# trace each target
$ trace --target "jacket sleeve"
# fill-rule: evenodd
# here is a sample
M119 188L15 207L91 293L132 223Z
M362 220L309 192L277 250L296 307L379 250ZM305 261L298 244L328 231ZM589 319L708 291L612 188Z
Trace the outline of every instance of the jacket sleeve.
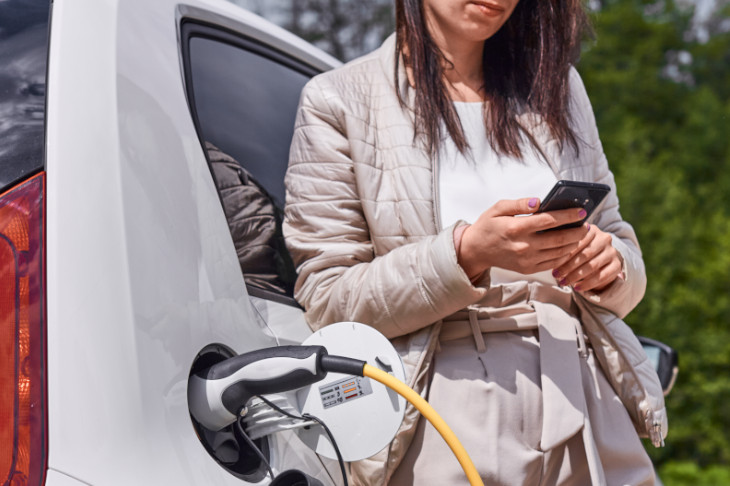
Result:
M306 320L315 330L333 322L356 321L371 325L390 338L411 333L479 300L487 291L473 286L457 262L453 239L453 226L436 235L423 237L396 248L384 255L376 256L368 224L362 208L351 147L355 143L365 143L355 136L364 137L364 121L346 110L341 97L330 81L319 76L309 82L302 93L290 154L290 161L286 177L287 201L283 228L287 246L297 267L298 277L295 287L295 298L304 307Z
M600 306L623 319L643 298L646 287L646 274L639 244L632 226L621 218L615 181L602 148L593 111L583 83L577 71L573 68L570 75L571 95L571 115L573 125L578 136L579 152L578 156L581 160L581 164L590 164L594 169L594 182L604 183L610 186L611 190L592 220L600 229L611 234L613 246L621 254L625 279L618 279L600 292L586 292L582 294L590 304Z

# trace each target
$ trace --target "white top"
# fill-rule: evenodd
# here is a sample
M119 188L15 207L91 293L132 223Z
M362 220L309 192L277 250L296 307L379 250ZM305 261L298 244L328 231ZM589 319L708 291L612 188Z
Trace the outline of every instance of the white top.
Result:
M444 228L461 219L473 224L481 213L500 200L533 197L544 198L558 179L548 164L526 140L523 144L523 155L521 159L495 153L487 138L481 102L454 102L470 149L466 156L460 153L451 139L447 138L441 146L439 164L439 201L442 224ZM520 281L542 281L554 286L555 280L549 271L526 276L521 274L494 267L491 271L492 285Z

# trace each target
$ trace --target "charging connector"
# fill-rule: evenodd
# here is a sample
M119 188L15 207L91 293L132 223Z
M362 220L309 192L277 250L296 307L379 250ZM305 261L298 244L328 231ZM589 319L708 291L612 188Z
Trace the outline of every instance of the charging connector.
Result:
M425 418L429 420L445 440L461 464L471 485L483 485L480 476L464 448L446 423L422 397L394 376L370 365L366 361L328 354L324 346L282 346L254 351L228 359L190 377L188 395L191 414L203 425L211 430L218 430L236 421L240 412L252 396L283 392L307 386L322 380L329 372L372 378L398 393L416 407Z

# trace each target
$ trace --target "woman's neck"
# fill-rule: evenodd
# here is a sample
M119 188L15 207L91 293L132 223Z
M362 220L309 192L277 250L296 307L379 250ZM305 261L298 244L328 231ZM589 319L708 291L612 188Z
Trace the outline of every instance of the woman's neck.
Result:
M474 42L462 39L457 36L445 36L433 28L431 31L432 37L444 57L443 68L444 79L451 98L455 101L484 101L483 80L483 60L484 42Z
M451 57L445 53L444 54L447 60L444 64L443 71L446 85L452 100L469 102L484 101L482 58L480 53L477 60L460 55Z

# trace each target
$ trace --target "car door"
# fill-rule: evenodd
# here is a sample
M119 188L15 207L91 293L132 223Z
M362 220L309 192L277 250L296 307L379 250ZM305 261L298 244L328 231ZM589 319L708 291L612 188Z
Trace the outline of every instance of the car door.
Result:
M200 145L205 151L236 250L247 293L256 313L278 345L299 344L311 334L300 307L292 297L295 272L283 242L281 223L285 199L284 180L300 91L311 77L335 64L334 60L328 59L329 64L299 56L285 45L271 43L242 31L210 22L205 12L190 9L181 22L181 47L187 94ZM301 444L292 432L278 432L273 452L283 464ZM322 461L336 478L339 474L329 461Z
M214 457L192 420L187 406L187 383L191 370L227 356L298 339L293 332L278 336L268 297L261 306L249 294L194 115L184 69L184 24L196 22L229 35L245 37L286 56L326 70L329 59L292 35L225 1L191 0L182 5L176 0L84 0L53 3L48 70L46 141L47 221L47 299L48 451L46 484L268 484L266 469L232 438L222 440L237 456ZM283 432L261 443L276 471L297 467L329 484L334 482L320 460L295 437ZM279 307L301 320L301 310L289 299Z

